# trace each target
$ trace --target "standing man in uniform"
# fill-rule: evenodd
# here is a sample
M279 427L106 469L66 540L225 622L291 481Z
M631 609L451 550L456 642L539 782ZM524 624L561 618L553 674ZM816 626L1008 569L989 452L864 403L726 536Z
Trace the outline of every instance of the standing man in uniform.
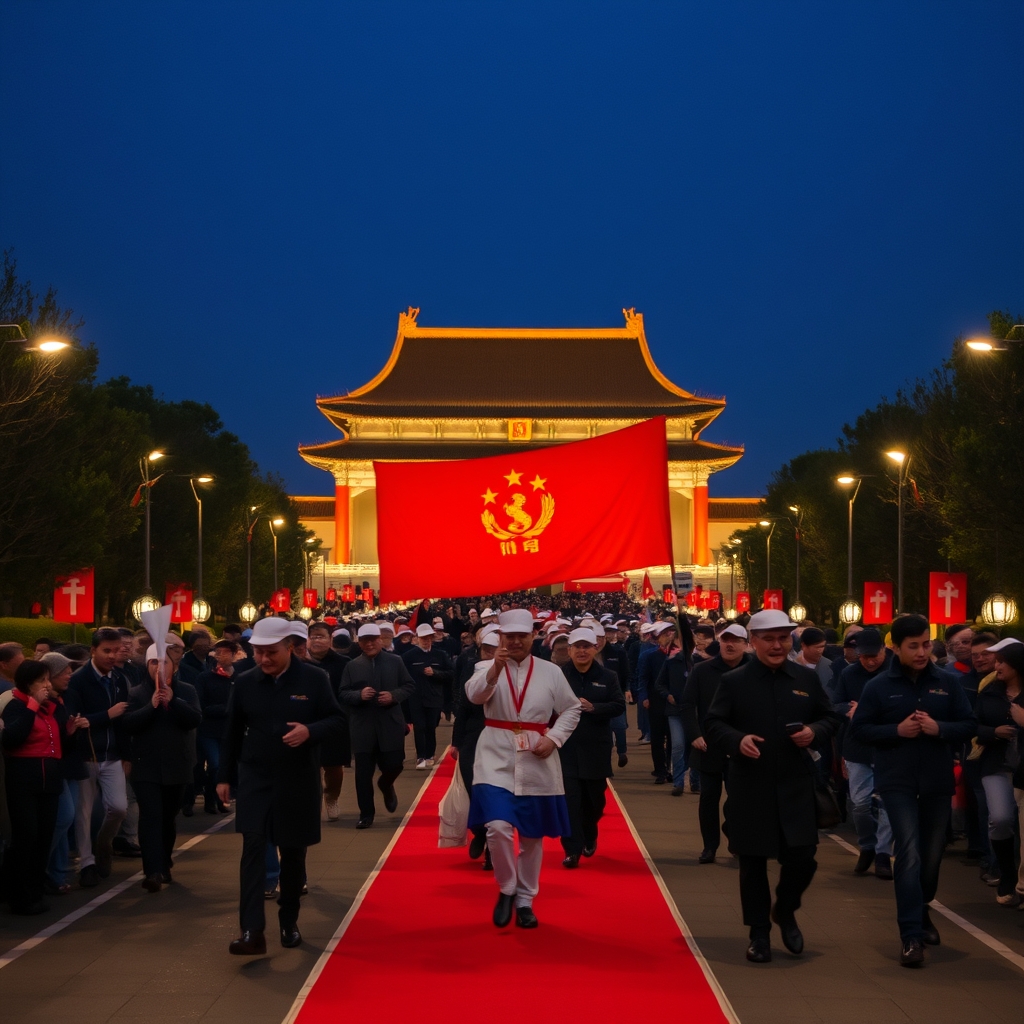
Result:
M266 953L264 899L266 884L266 853L268 842L280 848L280 875L279 920L281 945L291 949L302 942L297 926L307 847L319 843L321 795L319 743L343 727L343 718L325 672L294 657L290 622L274 616L257 621L251 638L256 668L238 676L231 693L217 796L225 806L230 802L232 782L237 785L236 831L243 835L240 875L240 937L230 943L229 952L236 955L261 955Z
M788 660L795 625L783 611L764 610L750 617L749 628L754 657L746 665L724 674L706 717L705 732L709 745L720 746L731 757L728 798L725 807L730 852L738 855L741 905L751 935L746 959L757 964L771 961L771 920L779 926L785 947L796 956L803 951L804 941L794 916L816 870L817 826L815 792L815 766L808 748L830 738L840 723L815 671ZM767 860L777 858L781 866L774 907L767 875Z
M562 865L571 869L579 866L581 856L592 857L597 849L598 823L604 811L608 778L611 774L612 737L611 721L625 712L625 701L617 676L596 660L598 638L591 628L578 628L568 635L571 662L561 669L580 704L582 711L578 725L559 750L559 755L572 834L561 838L565 857Z
M502 643L490 663L482 663L466 685L466 698L484 707L485 727L477 745L468 827L485 824L499 895L492 919L496 927L504 927L511 921L514 904L517 927L534 928L539 924L531 906L539 888L544 836L560 837L570 832L559 758L550 756L569 738L579 721L581 706L559 668L531 655L533 620L528 610L514 609L498 616ZM519 853L516 857L514 832L519 831Z
M414 683L401 657L382 651L384 639L377 624L367 623L358 628L358 642L361 653L345 667L340 690L341 703L348 709L352 750L355 762L355 785L360 817L356 829L370 828L376 815L372 780L378 767L381 773L378 783L388 813L394 813L398 803L394 783L403 770L406 724L401 705L413 693Z
M454 670L450 657L442 647L435 644L435 628L429 622L417 625L415 639L401 656L415 686L408 702L413 727L417 761L416 768L422 770L431 768L436 751L436 730L446 698L451 704L451 684L454 677Z

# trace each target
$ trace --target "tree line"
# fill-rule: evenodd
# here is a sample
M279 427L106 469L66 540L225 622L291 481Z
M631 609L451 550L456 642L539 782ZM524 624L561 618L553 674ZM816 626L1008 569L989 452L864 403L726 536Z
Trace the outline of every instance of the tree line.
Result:
M246 536L253 509L285 518L278 532L279 584L300 591L304 575L303 547L314 550L279 477L261 473L245 444L225 427L210 404L162 398L150 385L133 384L126 376L99 382L100 353L77 337L84 323L72 310L61 307L53 287L40 297L28 281L20 279L14 254L7 250L0 266L0 323L20 325L29 340L56 333L74 344L54 356L31 351L22 343L0 343L0 615L27 615L36 603L49 607L55 578L90 565L96 568L97 614L102 621L129 622L131 602L143 593L145 488L142 500L133 508L131 499L142 481L140 463L153 449L167 453L150 474L163 477L147 493L151 500L151 590L163 601L165 584L196 583L198 544L197 507L188 476L209 473L214 482L199 491L203 500L204 596L217 614L233 619L246 596ZM257 604L268 599L273 589L272 535L262 520L252 538L252 596ZM18 332L8 327L3 338L17 339Z
M928 572L959 571L968 573L968 611L976 616L987 595L998 590L1021 602L1024 591L1024 344L1010 344L1005 351L976 352L959 337L944 364L846 424L834 446L801 454L785 463L772 475L762 507L765 518L776 523L771 542L771 587L785 589L786 608L796 600L796 531L800 532L800 599L815 622L836 622L838 606L847 595L848 502L853 488L839 485L836 478L845 473L862 478L853 514L853 596L862 604L864 581L897 581L899 466L884 453L899 449L909 456L904 493L904 611L928 612ZM738 532L724 554L738 553L757 606L767 578L767 527L757 526ZM988 316L993 338L1004 339L1023 318L997 310Z

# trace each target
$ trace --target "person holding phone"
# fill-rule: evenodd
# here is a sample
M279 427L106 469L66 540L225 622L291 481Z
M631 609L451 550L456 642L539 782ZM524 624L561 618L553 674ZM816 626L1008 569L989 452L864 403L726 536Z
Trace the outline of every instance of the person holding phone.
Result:
M816 672L789 659L795 625L783 611L765 610L753 614L747 626L754 657L741 667L724 674L706 715L703 732L708 744L726 752L730 759L728 797L724 808L729 850L738 856L741 905L750 940L746 955L753 964L772 960L770 938L772 920L779 926L784 946L795 956L803 952L804 941L794 915L816 871L817 828L814 762L809 749L831 739L840 722ZM767 859L777 859L781 866L774 907L768 880Z

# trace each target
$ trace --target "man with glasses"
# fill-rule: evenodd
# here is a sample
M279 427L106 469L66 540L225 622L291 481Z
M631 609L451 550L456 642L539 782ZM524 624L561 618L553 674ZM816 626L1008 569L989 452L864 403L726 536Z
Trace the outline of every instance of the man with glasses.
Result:
M789 661L794 624L784 612L764 609L751 617L748 625L754 657L745 665L724 675L709 709L704 729L709 744L722 747L731 758L728 797L725 808L730 851L738 856L741 905L751 936L746 958L755 964L771 961L770 933L772 920L779 926L784 946L795 956L803 951L804 941L794 916L816 870L817 828L814 761L808 748L830 739L840 723L815 671ZM781 866L774 907L768 880L767 859L776 858Z

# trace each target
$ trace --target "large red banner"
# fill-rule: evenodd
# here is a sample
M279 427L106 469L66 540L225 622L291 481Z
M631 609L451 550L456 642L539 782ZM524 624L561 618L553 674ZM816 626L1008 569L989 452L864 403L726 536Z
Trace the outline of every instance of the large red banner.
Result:
M893 609L892 586L891 582L864 582L863 616L862 620L865 625L885 624L893 620Z
M192 618L193 590L189 583L181 583L173 585L167 584L165 604L170 605L172 609L171 622L176 623L190 622Z
M438 597L523 589L672 562L665 419L661 417L585 441L479 459L447 462L375 463L378 543L381 600L386 603L401 596L418 595ZM443 514L445 543L410 543L410 509L420 509L426 517ZM628 466L628 472L610 475L600 472L607 465Z
M929 621L934 624L948 625L965 621L967 605L967 574L961 573L930 572L929 577Z
M90 567L68 575L56 581L53 598L54 621L73 623L90 623L94 621L94 569Z

